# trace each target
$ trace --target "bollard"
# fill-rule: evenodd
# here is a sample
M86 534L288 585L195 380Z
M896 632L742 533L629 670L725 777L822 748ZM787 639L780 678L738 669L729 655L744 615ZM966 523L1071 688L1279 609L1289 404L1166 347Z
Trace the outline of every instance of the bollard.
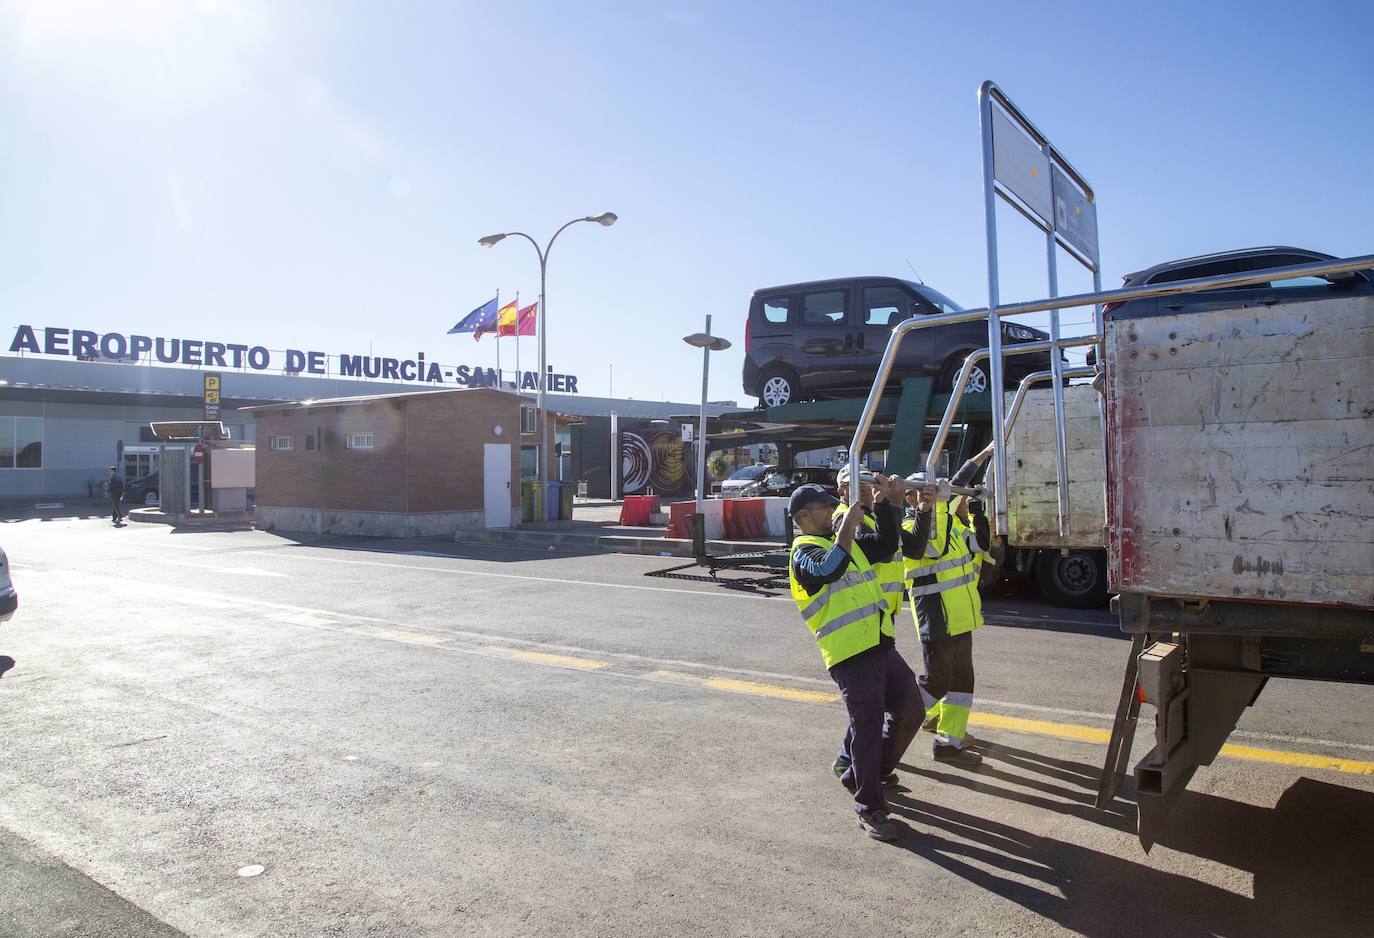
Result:
M691 515L693 550L693 555L699 560L706 558L705 514L698 512Z

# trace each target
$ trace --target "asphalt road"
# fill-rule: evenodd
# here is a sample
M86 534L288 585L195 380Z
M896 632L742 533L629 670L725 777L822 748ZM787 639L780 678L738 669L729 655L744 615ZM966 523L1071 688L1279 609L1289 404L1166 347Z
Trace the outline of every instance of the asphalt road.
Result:
M787 595L644 577L672 559L465 547L446 543L305 539L55 518L18 520L0 527L22 604L0 635L0 913L0 936L628 935L1224 935L1366 935L1374 916L1374 775L1368 688L1273 681L1232 740L1261 750L1260 759L1223 758L1198 774L1150 855L1135 842L1129 785L1111 812L1091 807L1127 645L1105 612L1071 613L1024 601L994 601L975 643L984 769L973 775L933 764L926 735L909 750L892 813L908 828L895 846L864 838L829 767L845 722L826 673ZM1281 764L1291 753L1329 757L1332 769ZM919 648L908 626L898 645L919 671Z

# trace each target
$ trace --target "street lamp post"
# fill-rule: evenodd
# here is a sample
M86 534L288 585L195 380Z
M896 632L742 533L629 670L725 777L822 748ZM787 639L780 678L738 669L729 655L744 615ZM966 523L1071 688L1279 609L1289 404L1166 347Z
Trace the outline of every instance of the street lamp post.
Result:
M731 343L724 338L711 335L711 317L708 313L705 318L705 332L685 336L684 341L691 346L703 348L703 367L702 390L697 446L697 512L702 515L705 510L705 481L709 355L711 351L722 351L731 347Z
M490 248L507 237L515 236L524 238L532 244L538 254L540 269L540 288L538 314L538 331L539 335L538 352L537 409L540 422L540 450L537 462L537 475L541 510L546 496L547 472L547 461L549 452L548 425L546 406L547 367L546 362L546 273L548 256L555 240L567 228L579 222L595 222L606 227L613 225L619 218L615 213L607 212L600 215L573 219L556 230L543 250L531 236L523 232L512 232L489 235L479 239L479 245Z

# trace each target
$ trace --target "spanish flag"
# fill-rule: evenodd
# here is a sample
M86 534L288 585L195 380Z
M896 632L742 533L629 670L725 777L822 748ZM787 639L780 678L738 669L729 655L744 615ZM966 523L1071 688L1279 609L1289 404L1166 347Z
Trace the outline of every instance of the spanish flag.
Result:
M497 319L497 337L517 335L517 326L518 304L514 300L499 309Z

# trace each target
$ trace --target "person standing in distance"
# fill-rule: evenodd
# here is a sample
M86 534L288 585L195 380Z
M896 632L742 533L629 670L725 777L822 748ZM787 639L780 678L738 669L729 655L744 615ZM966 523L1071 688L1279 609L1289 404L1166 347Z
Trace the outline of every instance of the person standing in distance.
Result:
M112 523L117 526L123 521L122 499L124 492L124 480L119 474L116 467L112 466L108 468L109 477L107 483L107 490L112 506Z
M803 485L790 496L789 511L801 532L793 541L789 569L792 596L833 680L838 686L850 720L852 764L842 778L852 790L860 827L872 838L887 841L897 839L901 830L888 818L881 780L894 770L919 729L924 713L914 674L898 653L892 635L883 628L888 608L873 562L890 557L900 542L896 517L885 502L900 503L905 486L899 477L883 477L875 486L875 531L863 531L863 504L852 505L835 531L832 520L837 499L818 485Z

